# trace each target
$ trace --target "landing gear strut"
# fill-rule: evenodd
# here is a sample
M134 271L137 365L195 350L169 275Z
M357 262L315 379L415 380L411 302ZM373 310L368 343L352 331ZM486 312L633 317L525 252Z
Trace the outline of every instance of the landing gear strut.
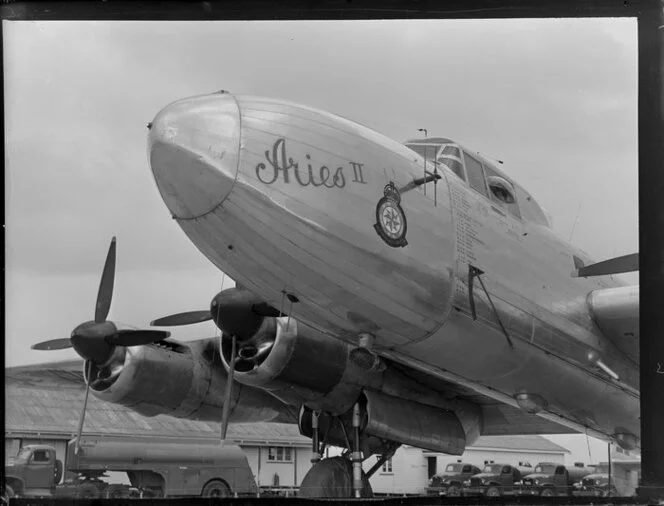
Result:
M302 434L312 438L312 467L301 482L299 496L311 498L366 498L374 496L368 480L394 453L399 444L380 440L362 433L365 409L361 403L356 403L349 411L339 416L334 416L329 413L303 408L300 414L300 430ZM341 456L323 458L328 440L331 445L347 449ZM369 456L374 454L382 455L368 473L363 472L362 464ZM321 442L321 431L323 436Z

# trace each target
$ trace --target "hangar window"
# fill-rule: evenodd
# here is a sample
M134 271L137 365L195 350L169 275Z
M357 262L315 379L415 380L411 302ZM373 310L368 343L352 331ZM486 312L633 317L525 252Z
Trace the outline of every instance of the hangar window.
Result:
M392 458L388 458L384 463L382 467L382 473L393 473L392 460Z
M471 187L488 198L488 193L481 163L464 151L464 158L468 177L468 181Z
M292 462L292 449L289 447L270 447L268 450L268 461L279 462Z

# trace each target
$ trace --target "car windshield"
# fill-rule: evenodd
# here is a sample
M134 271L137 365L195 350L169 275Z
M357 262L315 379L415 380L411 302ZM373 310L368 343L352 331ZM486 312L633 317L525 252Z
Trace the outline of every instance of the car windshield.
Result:
M535 468L535 473L548 474L554 474L556 466L557 465L537 465Z
M499 474L501 473L502 465L500 464L495 464L493 465L488 465L484 466L483 471L485 473Z
M29 457L31 453L31 449L29 448L21 448L16 456L17 461L18 460L27 460Z
M462 466L462 464L450 464L445 468L445 472L450 473L456 473L461 472Z

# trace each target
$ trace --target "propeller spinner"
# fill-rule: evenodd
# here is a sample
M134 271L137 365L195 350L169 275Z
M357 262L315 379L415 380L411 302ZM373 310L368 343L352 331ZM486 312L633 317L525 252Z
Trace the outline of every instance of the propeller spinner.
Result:
M72 347L82 358L97 365L105 363L112 356L115 346L136 346L148 344L162 340L170 336L169 332L157 330L121 329L114 323L106 320L111 306L114 284L116 257L116 238L113 237L110 244L99 287L95 310L94 320L80 324L73 331L70 338L63 338L46 341L35 344L31 348L37 350L59 350Z

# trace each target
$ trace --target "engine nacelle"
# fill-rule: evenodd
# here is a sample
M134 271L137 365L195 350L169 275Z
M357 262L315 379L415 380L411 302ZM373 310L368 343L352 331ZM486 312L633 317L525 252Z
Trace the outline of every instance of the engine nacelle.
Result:
M277 318L265 318L260 328L248 343L242 343L237 353L235 376L238 382L266 390L290 405L313 404L334 414L345 413L360 395L363 385L373 373L355 365L348 359L351 346L307 326L299 324L294 318L281 317ZM231 355L230 337L224 336L222 347L222 357L227 368Z
M369 413L366 430L379 438L455 454L468 444L472 444L480 435L482 427L482 413L480 407L464 400L448 399L441 393L406 376L389 362L384 362L382 367L367 367L355 360L351 360L351 353L355 347L298 322L293 318L266 318L254 337L240 344L237 352L235 376L238 382L266 390L289 404L335 415L347 415L356 401L362 400ZM231 356L231 342L227 335L222 343L222 357L227 367Z
M462 455L468 445L473 443L478 436L472 431L467 432L468 425L463 423L456 412L435 407L371 391L365 391L359 400L364 415L361 420L361 448L365 457L377 453L384 453L387 441L454 455ZM342 447L346 445L346 433L350 432L351 419L350 412L342 416L337 424L326 414L319 415L318 423L320 432L324 434L329 444ZM298 420L300 431L304 436L313 436L312 413L311 408L303 407ZM478 407L473 414L474 421L473 426L481 427L481 413ZM467 410L464 417L466 422L471 421ZM342 422L346 427L346 432L341 427Z
M150 345L125 348L117 347L111 359L102 367L92 369L90 381L92 393L101 400L125 406L145 416L167 415L179 418L220 422L227 374L219 359L218 339L206 339L185 344L168 341ZM233 391L230 422L295 421L296 413L266 392L238 385Z

